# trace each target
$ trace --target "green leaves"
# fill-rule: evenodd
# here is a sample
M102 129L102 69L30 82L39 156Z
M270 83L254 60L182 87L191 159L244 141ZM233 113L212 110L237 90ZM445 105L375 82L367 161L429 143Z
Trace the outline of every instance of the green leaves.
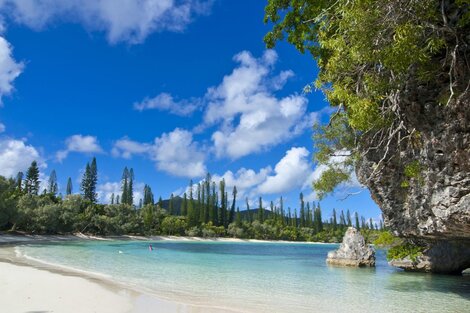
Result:
M350 178L350 172L344 169L337 167L331 166L324 172L322 174L319 179L314 182L313 187L318 193L319 198L321 199L327 194L333 191L335 187L344 182L347 182Z
M422 255L423 250L424 251L425 247L415 245L411 243L403 243L405 244L395 246L388 250L387 255L387 260L391 261L392 260L396 260L403 259L408 257L414 262L416 262L417 258Z
M451 52L456 43L457 30L465 35L469 32L460 28L470 25L469 0L459 0L445 4L448 10L446 18L441 11L441 1L397 0L333 0L329 1L269 0L265 10L265 22L273 24L272 29L264 38L267 48L273 48L277 41L285 39L303 53L308 50L317 61L320 71L314 86L324 92L331 106L338 107L341 116L337 122L333 121L314 136L314 143L317 150L314 159L319 165L323 164L329 168L314 186L321 193L332 191L335 184L345 181L348 171L343 168L328 165L330 158L335 152L345 150L352 151L352 157L345 160L352 166L359 156L356 152L360 147L363 134L379 132L394 124L399 118L396 113L396 100L392 100L395 95L404 90L408 80L415 80L424 85L435 80L438 75L447 76L449 71L445 66L436 66L436 60L449 63L451 59L446 54L446 50ZM460 14L458 22L453 26L446 25L446 19L455 18L455 14Z

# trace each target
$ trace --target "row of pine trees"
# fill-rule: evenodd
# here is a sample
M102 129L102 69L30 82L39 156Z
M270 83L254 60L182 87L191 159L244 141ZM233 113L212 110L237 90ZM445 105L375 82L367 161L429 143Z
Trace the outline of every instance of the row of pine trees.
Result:
M310 206L310 202L305 202L302 192L299 199L300 204L299 215L296 209L293 214L290 207L285 211L282 196L277 206L272 200L267 208L259 196L257 208L251 208L248 198L245 199L245 211L242 215L237 205L237 189L235 185L229 195L224 178L217 184L213 179L209 173L204 180L194 185L192 180L182 198L171 195L168 201L166 209L169 215L186 217L189 227L198 226L202 224L210 224L227 228L229 224L236 222L239 226L244 221L251 223L255 221L262 223L269 219L282 226L303 227L312 228L317 232L321 232L324 228L324 223L334 230L343 229L348 226L353 226L358 229L383 229L383 224L380 220L380 225L374 224L372 219L366 220L363 216L359 217L358 213L354 212L354 223L349 210L345 213L341 209L338 222L337 211L333 209L332 217L328 220L323 220L320 204ZM85 171L81 180L80 189L82 197L92 203L97 203L98 197L96 190L98 179L98 171L96 157L91 162L86 164ZM121 182L121 194L111 194L110 205L119 204L134 205L134 171L125 167L123 171ZM16 180L17 188L22 192L38 196L40 187L38 163L34 160L25 175L19 171ZM161 196L157 202L150 186L146 184L143 191L143 199L140 199L136 209L152 207L163 209L164 205ZM58 191L57 176L54 169L49 176L47 187L43 190L43 194L57 196ZM71 195L73 191L72 179L68 177L65 195Z

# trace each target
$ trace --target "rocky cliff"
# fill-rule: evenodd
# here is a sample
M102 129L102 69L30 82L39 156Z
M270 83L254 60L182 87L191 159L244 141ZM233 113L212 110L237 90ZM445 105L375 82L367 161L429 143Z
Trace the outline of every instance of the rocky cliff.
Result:
M364 153L356 168L358 179L370 189L373 198L383 211L385 222L396 234L425 244L429 247L424 254L427 263L425 271L446 272L457 272L470 266L470 94L469 90L470 78L469 64L465 57L469 53L470 32L460 37L465 42L457 45L455 62L444 68L441 74L436 76L434 82L422 84L412 74L398 95L397 105L394 111L399 118L401 129L393 140L380 142L372 135L364 136L362 147ZM448 53L436 57L435 66L445 63ZM459 265L454 263L447 268L445 264L449 259L458 260ZM389 152L384 159L385 151Z
M433 102L423 103L419 90L416 94L416 101L412 101L403 109L410 113L403 116L409 130L414 128L418 143L411 149L395 145L389 148L395 151L379 173L370 179L370 175L382 156L380 152L368 153L357 168L358 178L369 187L374 199L381 208L389 226L403 236L433 239L465 240L470 242L470 103L469 99L447 106ZM415 168L415 174L406 174L410 166Z

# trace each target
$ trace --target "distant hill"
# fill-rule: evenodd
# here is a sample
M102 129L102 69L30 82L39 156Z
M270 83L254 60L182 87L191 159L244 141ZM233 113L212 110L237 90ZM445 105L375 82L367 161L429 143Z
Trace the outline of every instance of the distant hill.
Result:
M250 209L250 212L252 220L256 218L258 215L258 213L259 209ZM247 220L248 218L248 211L246 210L242 211L240 211L240 213L242 220ZM272 213L273 214L270 210L264 209L264 215L265 219L271 217Z
M173 214L177 214L178 215L180 214L180 210L183 200L183 198L179 196L175 196L177 197L173 197L173 206L174 210ZM165 199L167 200L162 200L162 208L168 211L169 207L170 199Z

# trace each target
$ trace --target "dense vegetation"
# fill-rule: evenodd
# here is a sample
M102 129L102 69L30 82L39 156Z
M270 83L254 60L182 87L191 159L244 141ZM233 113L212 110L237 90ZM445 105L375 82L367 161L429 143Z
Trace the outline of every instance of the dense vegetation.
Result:
M405 243L391 247L388 251L387 256L387 260L391 261L392 260L397 260L407 258L409 258L411 261L416 262L417 258L422 255L422 254L425 249L423 246L416 245L411 243Z
M80 185L81 194L73 194L72 180L68 179L65 197L58 194L57 175L52 171L46 188L40 193L39 170L36 162L32 163L25 176L20 172L15 179L0 177L0 230L20 231L39 234L73 233L78 232L102 235L138 234L143 235L170 235L216 237L230 237L281 240L335 242L340 241L347 227L354 226L362 231L370 242L376 239L383 228L382 222L378 225L373 223L372 219L367 220L356 213L352 217L349 211L341 210L339 214L333 209L333 216L328 220L323 220L320 205L305 202L301 193L299 210L284 209L282 197L278 206L271 201L267 207L260 196L256 208L252 208L246 198L246 208L242 212L237 206L237 190L235 186L229 195L223 180L216 184L211 178L210 174L202 181L194 186L192 181L183 197L171 195L168 200L155 200L151 187L145 184L143 196L138 205L134 206L134 171L126 167L123 172L121 194L111 196L110 204L97 204L96 186L98 179L97 159L93 159L87 166Z
M371 176L379 175L388 160L397 150L393 144L405 152L420 142L420 133L406 124L407 114L406 107L410 105L410 94L412 90L424 89L432 91L433 105L451 105L465 99L470 91L468 77L468 35L470 31L470 13L468 0L317 0L269 0L265 10L265 23L272 23L272 30L264 37L268 48L274 47L277 41L285 39L302 53L309 52L317 61L319 72L316 82L305 89L319 88L324 92L329 102L336 110L327 126L317 126L314 143L316 147L315 161L329 167L314 184L314 189L322 195L332 191L339 184L349 180L358 162L369 153L382 153ZM408 182L403 182L405 189Z

